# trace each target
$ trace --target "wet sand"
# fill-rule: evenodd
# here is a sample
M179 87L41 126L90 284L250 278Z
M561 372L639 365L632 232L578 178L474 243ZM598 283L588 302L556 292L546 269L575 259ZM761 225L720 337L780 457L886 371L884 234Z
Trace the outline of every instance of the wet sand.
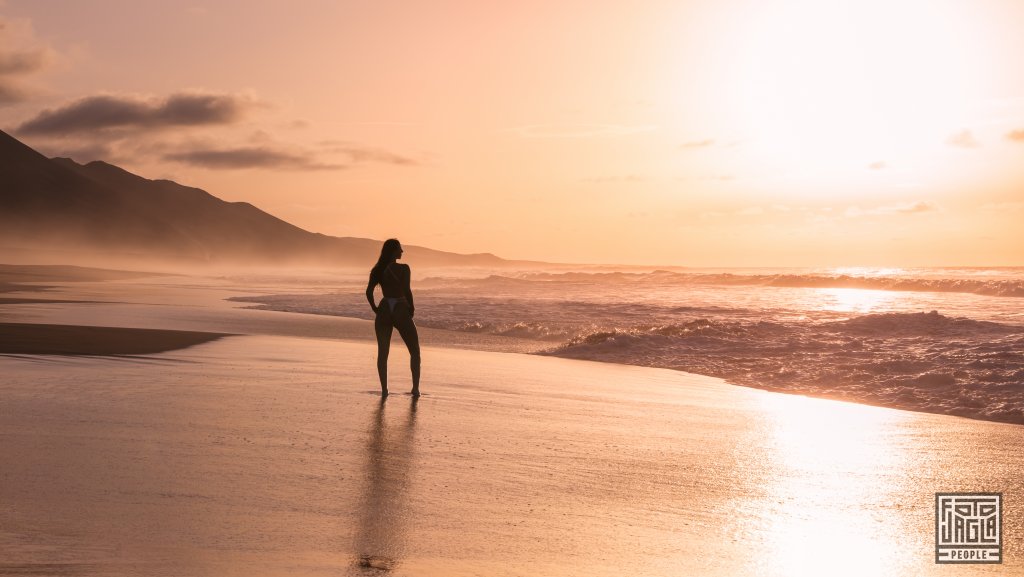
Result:
M229 335L228 333L111 326L89 326L64 322L60 324L0 322L0 355L145 355L175 350L211 341ZM102 282L167 276L155 273L113 270L61 265L14 265L0 264L0 293L19 293L13 297L0 297L0 305L29 305L58 306L71 304L120 305L124 303L71 298L47 297L46 292L61 294L81 290L82 283L98 283L102 286ZM0 319L15 316L20 307L0 308ZM62 283L57 285L44 285L32 284L40 281Z
M208 342L229 335L209 332L87 326L19 323L0 323L0 354L27 355L144 355L170 351Z
M53 296L118 301L125 304L23 304L0 307L0 318L12 322L109 320L109 324L236 333L227 326L251 329L250 335L228 337L178 350L136 357L0 356L0 575L769 575L999 575L1024 573L1024 477L1024 427L806 398L731 386L719 380L666 370L437 346L424 348L424 393L418 402L400 392L409 388L404 348L392 352L392 395L382 404L377 392L370 322L230 308L221 298L237 289L180 278L173 283L133 280L66 287ZM934 564L934 493L942 491L1001 491L1004 495L1004 564L948 567Z

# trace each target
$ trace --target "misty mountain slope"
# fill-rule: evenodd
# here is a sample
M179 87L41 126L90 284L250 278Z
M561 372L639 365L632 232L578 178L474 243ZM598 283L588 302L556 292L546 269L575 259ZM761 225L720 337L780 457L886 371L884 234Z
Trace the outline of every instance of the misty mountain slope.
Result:
M181 185L169 180L149 180L112 165L98 161L83 165L61 158L53 161L114 191L122 202L140 214L162 219L179 233L204 248L204 257L209 259L234 258L281 260L312 252L328 251L334 248L326 237L319 237L262 211L248 203L223 201L200 189Z
M144 249L170 242L187 244L187 240L164 221L151 215L138 214L136 210L122 200L117 192L54 162L0 130L0 234L6 237L28 238L41 242L91 242L106 246L113 245L135 246Z
M19 246L43 244L167 257L206 262L366 265L376 260L382 241L362 238L340 238L309 232L244 202L226 202L205 191L166 180L150 180L99 160L82 165L67 158L49 159L0 130L0 240ZM463 255L406 245L406 258L419 264L445 266L499 266L509 262L490 254Z

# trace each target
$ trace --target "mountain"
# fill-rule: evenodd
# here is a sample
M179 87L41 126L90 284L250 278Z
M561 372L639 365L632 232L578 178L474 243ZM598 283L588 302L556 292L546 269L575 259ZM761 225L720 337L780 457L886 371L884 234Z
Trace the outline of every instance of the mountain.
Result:
M0 222L3 226L0 232L4 237L17 237L58 244L78 242L87 239L101 245L112 245L131 242L143 247L181 240L167 222L140 215L115 192L54 162L6 134L0 131Z
M8 244L90 248L102 251L213 263L363 265L376 260L382 241L360 238L334 237L306 231L244 202L226 202L202 190L166 180L150 180L99 160L83 165L66 158L48 158L0 130L0 239ZM491 254L458 254L405 245L407 259L421 265L454 266L499 266L510 263Z

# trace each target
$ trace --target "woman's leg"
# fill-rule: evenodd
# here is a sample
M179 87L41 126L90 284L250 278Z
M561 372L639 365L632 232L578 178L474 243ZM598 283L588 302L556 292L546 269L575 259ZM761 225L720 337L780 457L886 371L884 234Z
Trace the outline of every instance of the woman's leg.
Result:
M411 393L415 396L419 396L420 368L421 361L420 356L420 349L417 330L412 318L409 314L407 310L403 310L401 315L397 315L395 324L410 353L410 365L412 376L413 385Z
M375 329L378 347L377 363L377 367L381 388L382 396L388 396L387 377L387 370L389 353L393 327L391 320L387 313L382 310L377 315L375 321ZM381 308L387 305L382 303Z

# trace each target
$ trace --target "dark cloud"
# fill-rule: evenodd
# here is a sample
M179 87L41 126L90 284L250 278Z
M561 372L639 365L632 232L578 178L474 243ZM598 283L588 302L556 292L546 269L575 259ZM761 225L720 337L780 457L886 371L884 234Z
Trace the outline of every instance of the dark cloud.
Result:
M888 167L887 162L881 161L877 161L869 164L868 168L872 170L882 170Z
M32 135L56 135L113 128L160 128L174 126L188 126L228 124L239 120L252 103L248 98L234 95L187 93L178 93L163 99L143 99L129 96L99 95L85 97L55 109L48 109L20 125L16 130L19 134Z
M688 149L705 148L713 146L715 143L715 139L707 139L705 140L697 141L693 141L685 143L679 146L680 149Z
M1019 142L1024 143L1024 129L1020 130L1013 130L1006 134L1006 138L1014 142Z
M212 169L273 169L296 170L335 170L347 168L347 165L322 163L306 155L266 147L255 146L247 147L216 149L199 149L163 154L162 159Z
M239 120L252 103L248 98L232 95L186 94L176 94L169 97L162 108L156 111L155 118L157 122L176 125L226 124Z
M0 105L27 101L32 94L26 79L34 73L44 68L48 62L48 52L44 50L18 51L7 52L0 48Z
M26 91L15 83L8 81L2 77L0 77L0 104L14 103L23 101L27 99L27 95Z
M952 135L946 141L948 145L963 148L976 148L980 146L980 142L976 139L970 130L964 130Z
M47 64L47 53L42 50L4 53L0 52L0 76L12 75L29 74L42 69Z
M53 60L56 54L50 47L36 39L30 22L26 20L10 20L0 17L0 106L15 103L28 101L38 90L33 81L33 76L48 66Z

